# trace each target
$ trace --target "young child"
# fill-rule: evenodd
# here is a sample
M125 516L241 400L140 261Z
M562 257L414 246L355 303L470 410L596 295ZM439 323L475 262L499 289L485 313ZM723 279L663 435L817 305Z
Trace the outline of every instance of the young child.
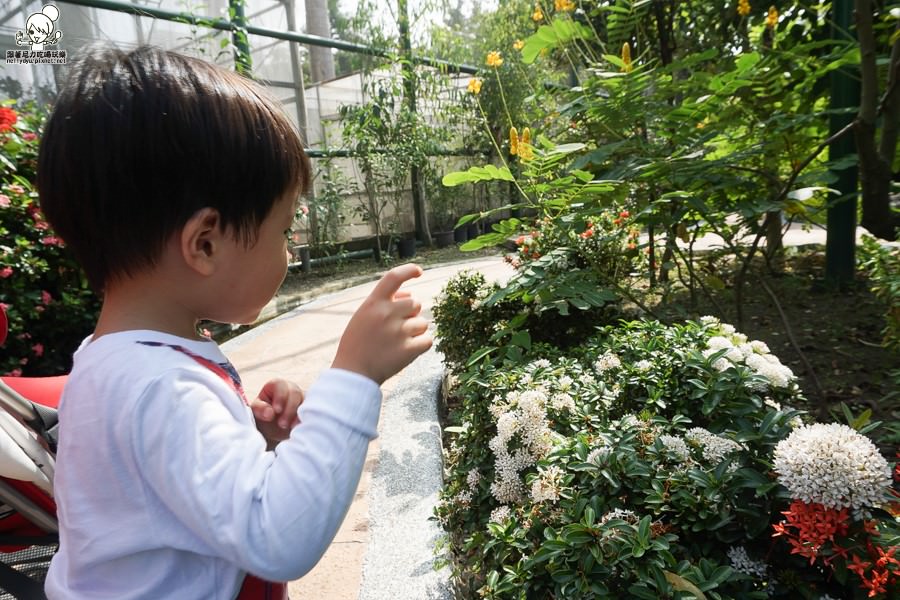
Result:
M381 398L379 385L431 346L426 320L419 316L421 305L398 288L422 270L411 264L389 271L353 316L342 337L333 364L305 394L285 380L271 381L250 404L236 372L214 342L197 334L198 319L250 324L277 290L287 270L287 240L299 197L310 185L310 167L298 136L277 102L252 82L208 63L150 47L133 50L92 49L73 68L48 121L40 151L38 184L43 213L81 262L92 285L103 294L103 307L94 333L79 347L60 407L61 426L55 487L60 525L60 547L47 574L46 589L49 599L216 599L285 597L283 585L274 596L261 581L286 581L300 577L315 565L333 538L354 496L370 439L375 438Z

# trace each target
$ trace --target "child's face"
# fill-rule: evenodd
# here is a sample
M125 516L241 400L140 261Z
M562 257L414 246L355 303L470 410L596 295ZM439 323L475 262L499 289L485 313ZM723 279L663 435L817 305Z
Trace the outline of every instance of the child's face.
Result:
M226 282L221 307L229 307L216 320L227 322L245 324L254 322L263 308L276 293L285 277L290 256L288 249L288 234L296 212L296 195L291 193L276 202L260 227L256 243L247 249L241 240L233 240L233 246L228 249L232 257L226 264Z

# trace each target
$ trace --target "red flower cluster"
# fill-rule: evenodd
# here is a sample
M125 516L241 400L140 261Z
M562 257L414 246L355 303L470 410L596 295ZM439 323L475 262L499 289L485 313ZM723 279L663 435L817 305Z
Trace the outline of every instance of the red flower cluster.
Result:
M846 568L857 575L861 582L860 587L867 590L869 598L888 593L889 587L900 581L900 560L894 557L898 547L892 546L887 549L873 543L871 538L879 535L874 521L864 521L862 531L869 560L865 560L850 548L859 547L860 541L851 536L838 542L838 537L847 535L850 528L850 518L847 508L837 509L827 508L820 504L794 500L784 513L786 520L773 526L775 532L772 537L785 536L792 548L791 552L810 559L811 566L820 556L827 567L836 559L843 558L846 562Z
M0 107L0 132L10 131L13 125L17 122L18 116L15 110L7 107Z
M874 597L879 594L887 593L887 588L893 580L898 579L897 570L900 566L900 562L894 556L898 547L894 546L887 549L868 543L868 550L870 561L866 561L854 553L847 564L847 569L855 573L862 581L861 587L868 590L868 597ZM871 573L867 574L871 567Z
M820 548L830 541L837 554L846 553L836 543L835 536L847 534L848 529L849 515L847 509L843 507L840 511L815 503L807 503L795 499L791 504L788 511L782 513L787 517L786 521L773 525L775 532L772 537L784 535L792 548L791 553L800 555L810 559L810 565L818 559Z
M579 235L584 239L586 239L593 236L594 232L593 225L592 221L588 221L586 230Z
M613 220L613 223L618 226L622 224L630 215L630 212L627 210L622 210L617 218Z
M536 247L539 234L537 231L532 231L530 235L519 235L515 241L523 258L537 259L541 256Z

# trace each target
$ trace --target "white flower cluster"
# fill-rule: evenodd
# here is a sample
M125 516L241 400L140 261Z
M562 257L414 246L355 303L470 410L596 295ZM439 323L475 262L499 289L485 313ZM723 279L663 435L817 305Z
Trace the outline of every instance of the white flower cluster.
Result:
M481 480L481 475L477 469L478 468L472 468L467 475L467 483L470 488L475 488Z
M547 501L551 502L555 502L560 496L563 472L557 465L552 465L544 469L539 469L539 476L532 482L531 495L533 502L540 503Z
M556 436L550 428L546 410L548 400L545 388L538 387L523 392L513 391L508 393L503 401L493 403L489 410L497 419L497 435L489 441L489 447L494 454L496 478L491 487L492 494L500 502L515 502L521 498L524 488L519 472L533 465L550 451ZM520 447L510 451L510 444L515 438Z
M633 511L626 509L622 509L616 508L602 516L599 522L600 525L605 525L609 520L618 519L633 524L637 524L640 520L637 515Z
M854 509L879 506L883 502L885 491L891 484L891 468L872 441L846 425L834 423L828 424L816 424L800 426L777 445L774 452L774 469L778 475L779 482L787 488L793 498L809 503L818 503L830 508L850 507Z
M754 560L749 557L746 550L742 545L736 547L732 547L726 552L732 567L739 572L765 581L768 568L764 562Z
M560 392L553 395L550 401L552 408L558 411L574 411L576 408L575 402L573 398L570 394L564 392Z
M490 517L490 522L501 524L507 520L511 518L512 514L509 506L505 505L501 505L492 511Z
M563 413L577 410L576 399L590 386L596 385L596 380L590 373L580 374L568 371L568 367L563 363L555 365L545 359L537 359L528 364L524 371L518 375L513 389L500 396L494 396L488 409L496 422L497 434L488 444L495 458L495 478L491 485L492 495L501 503L521 502L524 498L526 490L521 473L546 456L563 437L552 430L550 411L554 411L553 420L558 421L564 417Z
M596 371L601 374L609 370L621 367L621 361L618 356L610 352L608 352L599 357L594 366Z
M466 489L458 492L454 499L455 502L461 506L466 507L470 505L472 498L472 494L471 490Z
M540 359L533 361L526 366L526 370L531 371L542 369L547 369L551 367L550 361L546 359Z
M619 423L622 428L643 428L644 422L634 414L626 414L620 419Z
M683 462L690 462L691 458L689 449L685 441L681 437L665 434L658 437L664 448L673 453Z
M746 449L744 445L731 439L714 434L703 428L696 427L689 430L685 433L684 438L689 442L697 444L701 447L704 460L713 465L717 465L731 453Z
M634 367L637 371L644 372L648 371L652 366L652 363L648 360L641 360L634 364Z
M586 458L586 462L591 464L598 465L602 464L610 454L611 450L608 446L603 445L592 449Z
M721 323L713 317L701 317L700 322L708 326L715 326L717 335L710 337L703 355L708 358L721 350L725 350L724 354L713 363L714 368L720 371L725 371L734 364L745 365L758 375L767 380L769 385L775 388L784 388L789 386L796 378L791 369L781 363L777 356L771 353L767 345L761 341L749 341L745 335L737 332L733 326L729 324ZM756 391L765 391L759 386Z

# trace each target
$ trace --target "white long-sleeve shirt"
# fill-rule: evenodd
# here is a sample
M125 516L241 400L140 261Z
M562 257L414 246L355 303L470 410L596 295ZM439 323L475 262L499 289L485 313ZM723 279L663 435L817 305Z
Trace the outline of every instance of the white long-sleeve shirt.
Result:
M273 452L267 452L265 439L256 431L253 414L223 373L237 374L214 342L189 340L153 331L133 331L106 335L81 345L60 404L60 438L54 487L60 523L60 546L47 575L46 591L50 600L157 599L233 599L247 571L272 582L299 578L315 565L334 537L355 494L370 439L375 438L382 394L376 383L355 373L329 369L307 390L299 414L301 422ZM204 360L221 365L218 374Z

